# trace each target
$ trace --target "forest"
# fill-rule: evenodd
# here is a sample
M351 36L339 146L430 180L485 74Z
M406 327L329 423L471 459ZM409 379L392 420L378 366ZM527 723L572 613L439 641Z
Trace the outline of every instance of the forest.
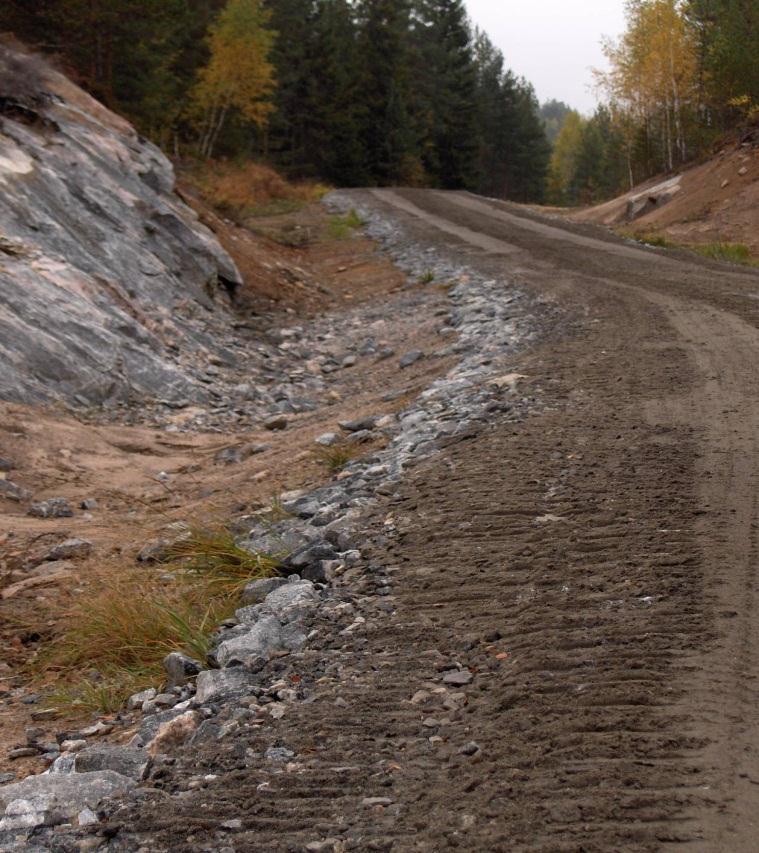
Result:
M9 32L48 55L104 103L130 118L143 133L176 157L252 158L272 164L290 178L315 178L342 186L403 184L468 190L517 201L568 205L591 204L614 196L655 174L668 173L711 150L727 134L759 121L759 2L755 0L626 0L626 32L603 45L609 69L595 74L601 104L589 117L556 100L539 105L531 84L512 73L502 52L469 21L463 0L39 0L5 0L0 13L0 32Z
M626 0L626 30L618 40L608 40L604 47L610 70L595 75L603 101L592 117L584 117L565 105L553 105L553 119L559 106L565 108L562 123L555 140L546 188L547 201L560 205L590 204L610 198L652 176L671 173L683 165L710 153L725 140L726 134L738 135L759 122L759 2L752 0Z
M509 70L502 54L484 34L471 27L462 0L111 0L6 0L0 13L0 31L11 32L26 43L57 58L60 65L105 104L130 118L142 133L176 156L252 157L270 162L291 178L316 177L341 186L405 184L467 189L521 201L541 201L550 153L533 88Z

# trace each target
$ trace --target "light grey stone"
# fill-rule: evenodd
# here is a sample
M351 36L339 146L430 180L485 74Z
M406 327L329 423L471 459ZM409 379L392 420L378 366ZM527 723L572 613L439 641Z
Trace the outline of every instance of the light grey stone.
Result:
M162 663L167 676L167 689L184 686L190 678L194 677L201 671L202 667L200 663L178 652L172 652L164 658Z
M204 704L233 696L246 694L252 683L250 674L240 667L234 667L221 670L205 670L199 674L196 684L196 693L195 698L197 702Z
M108 797L125 793L135 785L133 780L111 770L93 772L64 774L49 773L30 777L20 782L0 787L0 808L8 819L22 818L29 821L25 825L29 827L62 823L74 818L85 808L96 810L102 800ZM5 828L0 820L0 829Z
M245 605L251 605L263 602L267 595L281 586L287 584L287 579L279 577L271 577L253 581L246 585L241 596L241 603Z
M106 770L110 770L136 781L142 781L147 774L150 764L150 759L146 751L142 749L102 744L98 744L87 747L76 754L74 762L74 769L76 773L85 773Z
M271 614L263 617L246 632L223 642L215 649L215 656L220 666L227 666L234 661L243 662L249 658L256 657L269 658L272 652L283 648L282 627L278 619ZM201 692L201 685L206 683L203 677L205 673L200 674L197 684L197 691Z
M68 560L88 557L91 552L93 543L89 540L81 538L70 538L53 547L45 556L46 561Z
M143 396L176 400L183 398L203 399L207 393L189 371L168 352L167 341L181 340L183 355L217 349L217 344L192 319L199 305L210 310L242 281L234 263L193 211L174 194L174 174L169 159L125 121L91 99L55 71L42 71L42 89L51 95L29 103L28 117L46 132L37 134L26 121L6 114L3 119L3 159L15 167L4 169L0 217L0 232L19 250L4 256L0 274L0 305L3 310L3 346L9 357L3 358L0 373L0 398L33 404L57 400L86 405ZM13 52L5 48L0 66L12 60Z

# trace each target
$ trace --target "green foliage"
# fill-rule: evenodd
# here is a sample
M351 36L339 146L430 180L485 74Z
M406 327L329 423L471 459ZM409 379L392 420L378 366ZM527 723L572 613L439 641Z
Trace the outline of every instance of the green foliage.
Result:
M541 199L549 149L533 89L506 69L502 54L468 23L463 0L192 0L47 0L43 3L8 0L0 6L0 30L13 30L31 44L56 53L85 86L109 106L129 116L143 132L176 155L198 146L203 155L262 157L295 178L320 177L338 185L419 185L469 189L522 201Z
M542 104L539 111L540 118L543 123L549 144L553 147L565 121L572 108L563 102L553 99Z
M355 230L359 229L364 225L363 221L354 209L351 209L348 214L343 216L337 215L330 217L328 224L328 233L331 239L339 240L348 239L353 236Z
M717 260L735 264L750 265L756 265L756 259L752 255L750 247L744 244L740 244L720 242L707 244L693 247L694 251L703 256Z

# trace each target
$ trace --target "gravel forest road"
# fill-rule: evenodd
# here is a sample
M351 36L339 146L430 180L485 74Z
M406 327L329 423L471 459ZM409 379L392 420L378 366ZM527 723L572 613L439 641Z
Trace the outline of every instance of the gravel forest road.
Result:
M331 650L344 663L338 702L297 707L282 722L290 749L319 755L318 769L277 778L263 807L256 774L237 771L234 786L205 791L203 810L190 798L183 807L145 806L133 814L134 827L176 850L200 849L210 812L216 821L243 817L246 831L229 850L335 849L517 851L755 851L759 849L759 613L757 609L757 506L759 414L759 276L756 272L626 243L590 226L573 225L513 206L454 192L355 191L355 200L400 218L421 244L444 245L476 270L507 277L572 314L571 330L546 336L519 361L525 389L542 405L522 423L502 421L413 468L385 509L402 533L371 557L398 568L393 590L397 619L369 635L359 654ZM454 658L475 675L465 698L433 710L408 700L440 683L441 661ZM316 847L312 841L335 833L351 843ZM195 826L199 847L176 838ZM211 772L221 755L196 764Z

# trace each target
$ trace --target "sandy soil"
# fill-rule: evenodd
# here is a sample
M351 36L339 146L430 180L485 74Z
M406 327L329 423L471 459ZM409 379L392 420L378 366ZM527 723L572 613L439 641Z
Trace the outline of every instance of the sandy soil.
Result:
M722 242L742 243L750 247L754 255L759 256L759 146L748 144L725 146L716 156L682 172L680 191L666 204L629 223L625 215L629 198L639 195L665 179L661 176L637 187L631 192L599 206L575 211L552 210L578 222L589 222L618 227L630 233L643 235L662 234L675 243L689 245Z
M26 704L39 687L24 674L29 658L52 641L65 622L66 605L87 586L93 570L103 564L133 563L140 548L168 525L178 521L227 522L231 517L269 505L275 496L292 489L312 486L330 477L313 453L315 436L337 429L337 421L395 411L447 368L446 359L426 360L401 373L396 358L333 373L330 406L292 418L287 432L256 431L226 435L215 433L170 433L157 429L83 423L61 411L33 409L0 402L0 456L13 460L16 469L3 475L32 493L35 500L64 496L76 510L74 519L39 519L26 515L28 502L18 503L0 498L0 638L7 652L0 663L0 771L21 775L42 770L39 758L8 760L8 749L25 745L25 727L42 727L51 736L67 727L66 719L38 722L31 716L44 706L44 699ZM324 236L328 215L318 204L296 214L267 221L269 233L290 232L294 222L314 234L311 245L294 250L217 219L205 210L246 275L247 287L240 300L240 320L265 312L265 323L274 328L302 322L320 311L335 311L392 299L406 279L366 239L328 240ZM29 567L55 544L73 536L92 540L92 556L62 568L63 574L30 582ZM401 353L411 348L437 345L432 317L423 322L409 317L395 319L384 332L387 344ZM214 455L222 448L262 443L271 449L232 466L214 462ZM88 512L78 508L84 499L96 499L98 508ZM390 391L405 392L392 403L380 399ZM192 416L192 409L177 413L177 422Z

